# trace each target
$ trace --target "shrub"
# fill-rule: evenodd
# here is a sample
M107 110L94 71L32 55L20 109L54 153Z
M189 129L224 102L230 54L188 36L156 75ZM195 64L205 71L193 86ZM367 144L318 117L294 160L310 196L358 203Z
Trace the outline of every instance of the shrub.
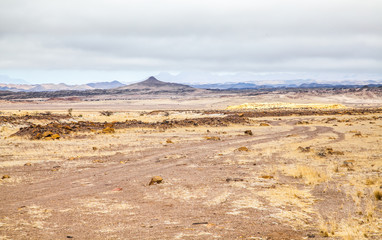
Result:
M110 111L102 111L99 113L103 116L110 116L114 114L114 112Z

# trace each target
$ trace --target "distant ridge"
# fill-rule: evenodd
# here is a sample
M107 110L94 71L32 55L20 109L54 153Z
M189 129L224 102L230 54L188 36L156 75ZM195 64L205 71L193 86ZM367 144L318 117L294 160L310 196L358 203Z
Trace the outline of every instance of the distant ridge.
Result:
M85 84L88 86L94 89L109 89L121 87L126 85L121 83L121 82L114 80L116 81L108 82L101 82Z
M123 84L118 81L114 81L110 82L101 82L85 84L77 85L68 85L63 83L57 84L10 84L0 83L0 90L3 90L17 92L43 92L66 91L72 91L70 90L82 91L100 89L112 89L120 87L125 86L125 84Z
M297 84L269 84L257 85L253 83L240 82L236 83L229 83L207 84L192 84L191 86L195 88L204 89L214 89L223 90L256 89L261 89L268 88L266 89L277 88L350 88L367 86L372 87L378 87L382 86L382 83L368 83L364 84L350 83L340 83L336 84L324 83L314 83L316 82Z

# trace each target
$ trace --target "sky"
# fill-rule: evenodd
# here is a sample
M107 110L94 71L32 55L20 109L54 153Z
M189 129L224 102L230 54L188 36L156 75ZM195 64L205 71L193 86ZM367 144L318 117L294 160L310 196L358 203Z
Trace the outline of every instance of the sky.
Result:
M203 82L209 82L207 76L225 76L225 80L239 81L242 74L257 76L252 79L299 78L342 81L347 79L370 80L382 81L382 0L372 0L230 0L102 0L0 0L0 79L16 82L43 83L63 83L74 84L104 81L136 82L152 75L163 76L169 73L181 76L188 72L188 81L201 82L198 76L203 75Z

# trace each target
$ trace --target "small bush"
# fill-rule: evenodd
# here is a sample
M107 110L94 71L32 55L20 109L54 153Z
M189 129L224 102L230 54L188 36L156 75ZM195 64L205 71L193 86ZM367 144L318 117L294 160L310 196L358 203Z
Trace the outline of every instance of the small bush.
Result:
M110 116L114 114L114 112L110 111L102 111L99 113L103 116Z
M374 190L374 195L375 199L379 201L380 200L382 200L382 191L378 190L376 190L375 192Z

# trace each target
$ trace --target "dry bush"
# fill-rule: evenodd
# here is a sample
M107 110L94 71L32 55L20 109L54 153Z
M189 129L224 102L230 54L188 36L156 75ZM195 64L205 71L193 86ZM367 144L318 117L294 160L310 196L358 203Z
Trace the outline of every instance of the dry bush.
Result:
M376 200L382 200L382 191L379 190L375 190L374 192L374 196Z
M100 114L102 116L112 116L114 113L115 112L109 111L101 111Z

